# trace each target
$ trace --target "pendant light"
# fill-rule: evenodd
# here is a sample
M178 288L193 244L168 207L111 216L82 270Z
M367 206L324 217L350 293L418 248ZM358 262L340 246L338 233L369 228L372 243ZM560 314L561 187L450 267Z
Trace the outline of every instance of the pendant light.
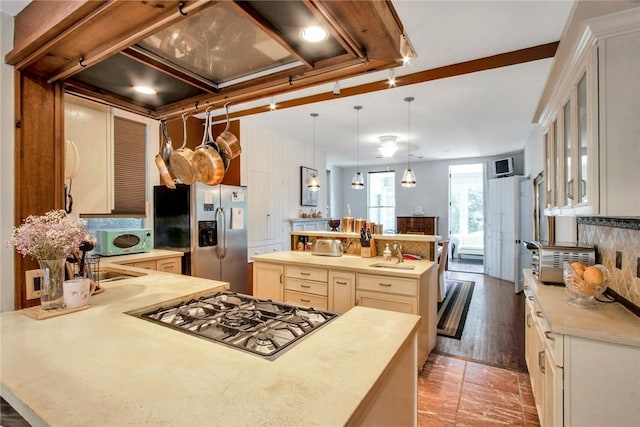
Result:
M364 189L364 182L363 175L359 169L359 117L360 111L363 107L358 105L353 108L357 111L357 168L352 180L351 187L354 189Z
M319 191L320 187L318 176L316 171L314 171L311 177L308 182L307 186L308 190L314 192ZM313 144L313 152L314 162L313 160L314 169L316 169L315 163L316 143L316 119L319 115L316 113L310 113L311 117L313 117L314 121L314 126L313 131L314 135Z
M404 172L402 179L402 186L411 188L416 186L416 178L410 162L411 154L411 103L415 98L413 97L408 97L403 100L408 103L408 168Z

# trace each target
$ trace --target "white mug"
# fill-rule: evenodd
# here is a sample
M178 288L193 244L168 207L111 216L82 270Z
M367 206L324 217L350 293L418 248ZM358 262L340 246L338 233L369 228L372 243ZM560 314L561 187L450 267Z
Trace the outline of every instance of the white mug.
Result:
M82 307L88 303L89 298L95 289L95 284L92 286L90 279L83 277L76 277L76 278L64 281L63 286L63 297L66 308L71 308Z

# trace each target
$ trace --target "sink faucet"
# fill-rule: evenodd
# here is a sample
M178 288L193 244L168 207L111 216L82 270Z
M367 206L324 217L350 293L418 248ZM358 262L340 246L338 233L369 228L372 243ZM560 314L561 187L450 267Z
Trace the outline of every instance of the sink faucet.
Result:
M402 247L401 243L397 242L393 242L393 247L392 256L398 257L397 258L397 263L402 263L403 261Z

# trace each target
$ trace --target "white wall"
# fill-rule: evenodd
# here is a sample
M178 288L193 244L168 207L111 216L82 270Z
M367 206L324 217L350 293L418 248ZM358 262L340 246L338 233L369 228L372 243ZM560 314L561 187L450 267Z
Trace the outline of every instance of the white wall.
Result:
M14 222L14 128L13 124L14 110L14 82L13 75L14 67L5 64L3 59L0 68L0 116L0 138L1 142L0 169L0 300L0 311L12 310L14 306L14 258L15 250L11 247L7 247L6 242L11 238ZM0 40L1 46L0 51L3 58L13 47L13 16L0 11Z
M524 148L524 175L529 177L532 179L536 178L544 169L543 146L543 129L541 125L535 125Z
M365 190L355 190L351 188L350 184L355 168L344 168L341 187L343 194L342 206L343 210L338 217L346 216L347 203L351 208L351 212L354 217L367 218L367 172L375 171L392 170L396 171L396 215L411 215L414 211L416 206L422 206L426 216L439 216L438 233L444 237L448 238L448 205L449 199L448 186L449 165L460 164L485 163L485 175L488 179L493 178L492 165L491 161L509 156L514 157L514 174L524 174L524 152L518 152L489 157L445 160L420 162L411 162L415 173L417 184L415 188L405 188L401 186L402 175L407 166L406 162L391 164L385 167L373 167L361 166L361 171L365 176Z

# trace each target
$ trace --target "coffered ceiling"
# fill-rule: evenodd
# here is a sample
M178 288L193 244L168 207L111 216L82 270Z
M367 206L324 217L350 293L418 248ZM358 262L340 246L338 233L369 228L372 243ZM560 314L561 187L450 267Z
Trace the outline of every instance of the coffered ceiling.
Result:
M532 118L552 63L553 43L559 40L574 3L568 0L540 1L433 1L395 0L391 4L418 57L403 66L393 58L379 62L368 73L354 77L346 75L278 92L262 91L256 96L235 99L231 106L232 115L292 139L312 144L312 112L319 113L317 124L317 147L326 152L329 165L348 166L356 164L356 105L364 106L360 114L360 163L374 165L402 163L407 159L409 117L406 96L416 97L411 106L411 150L413 161L488 156L521 150L533 129ZM183 84L173 84L156 99L137 104L141 110L167 112L166 105L180 109L179 99L199 97L202 91L214 94L225 86L225 81L260 69L260 57L269 56L273 60L288 64L287 55L294 51L294 60L307 70L332 55L345 57L342 50L353 48L339 31L332 31L334 53L305 52L289 34L286 25L298 11L281 14L279 21L270 16L271 23L261 27L279 35L275 44L259 35L252 36L254 41L266 40L234 51L235 55L216 70L212 62L202 63L189 54L213 42L202 34L216 34L221 48L227 48L241 24L225 27L230 21L201 18L182 22L181 40L173 40L154 30L130 48L84 70L61 70L58 77L73 76L70 80L77 90L89 94L102 84L114 86L109 80L129 71L134 76L143 76L146 69L135 70L140 58L158 58L165 51L179 52L173 60L185 69L198 65L214 74L204 82L188 72L178 76ZM243 7L283 3L279 2L237 2L232 9L227 2L185 2L194 10L223 10L225 15L241 13ZM392 159L381 159L378 150L379 136L397 135L398 151ZM22 2L2 0L0 7L10 13L18 13ZM389 68L394 68L398 87L388 87ZM265 7L260 18L257 10L251 13L255 19L266 21L270 7ZM357 64L360 42L349 54ZM113 91L113 100L126 99L126 94ZM217 101L214 113L222 114L222 102ZM273 101L278 105L275 111L269 111L268 104ZM158 62L152 66L160 69L166 65ZM372 46L367 53L375 58ZM250 51L260 45L261 52ZM543 45L532 52L526 49ZM321 2L328 5L342 2Z

